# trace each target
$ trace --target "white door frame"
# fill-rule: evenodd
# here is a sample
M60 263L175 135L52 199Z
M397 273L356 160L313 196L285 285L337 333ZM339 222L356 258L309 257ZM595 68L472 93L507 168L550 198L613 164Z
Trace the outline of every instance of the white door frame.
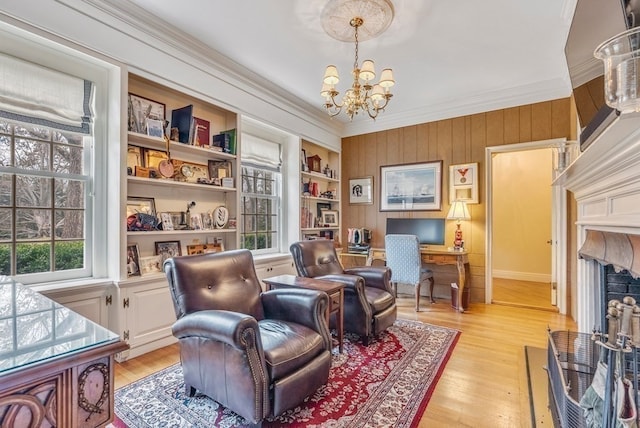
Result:
M566 294L566 272L567 260L566 256L567 242L567 230L566 223L567 213L566 192L560 186L552 186L552 279L552 285L555 284L554 293L556 306L561 314L566 314L567 309ZM493 288L492 279L492 231L493 227L492 186L492 159L494 154L523 151L547 148L566 147L567 142L566 138L553 139L514 144L489 147L485 147L486 220L485 277L485 303L491 304Z

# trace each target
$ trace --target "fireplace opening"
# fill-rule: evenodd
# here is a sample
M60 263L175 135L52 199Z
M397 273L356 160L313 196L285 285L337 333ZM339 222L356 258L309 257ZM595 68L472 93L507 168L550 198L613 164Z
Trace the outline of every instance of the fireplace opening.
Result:
M547 371L549 378L549 403L555 427L576 428L594 426L589 419L590 412L585 412L589 398L593 397L594 387L589 391L600 365L600 373L607 381L603 388L598 389L599 399L596 405L601 407L596 413L604 414L606 409L612 409L617 407L615 385L616 373L623 374L622 378L627 379L633 387L634 391L629 397L635 404L636 409L640 406L638 391L640 384L640 352L636 346L640 347L639 330L633 339L632 316L636 316L635 324L640 325L640 278L635 278L629 271L610 264L605 265L591 261L598 266L598 279L596 286L600 304L595 318L600 320L600 325L594 326L594 334L576 332L562 331L549 332L549 338L547 358ZM628 327L622 327L622 311L613 318L609 302L630 302L629 297L633 298L637 304L624 306L624 310L629 312ZM609 410L607 425L594 425L611 427L616 426L614 410ZM607 378L606 371L611 367L610 373Z

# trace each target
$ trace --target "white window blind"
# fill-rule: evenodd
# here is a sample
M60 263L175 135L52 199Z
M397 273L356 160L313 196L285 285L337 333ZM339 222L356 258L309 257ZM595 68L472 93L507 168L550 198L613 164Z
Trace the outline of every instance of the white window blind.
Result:
M281 149L280 144L260 138L250 134L244 133L242 135L241 151L242 161L243 164L252 164L270 168L279 171L281 164L282 166Z
M92 82L4 54L0 54L0 117L17 121L54 128L59 130L87 134L91 134L93 86Z

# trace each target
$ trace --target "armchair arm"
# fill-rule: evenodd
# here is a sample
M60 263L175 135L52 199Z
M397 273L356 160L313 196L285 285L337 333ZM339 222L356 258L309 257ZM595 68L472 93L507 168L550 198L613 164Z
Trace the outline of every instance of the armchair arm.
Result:
M353 268L345 269L345 274L357 275L363 278L366 286L378 288L386 291L392 294L392 290L390 282L391 276L391 271L389 267L355 267Z
M253 330L252 335L258 342L258 348L262 348L257 320L251 316L244 314L229 311L219 310L204 310L191 313L184 316L176 321L172 328L173 335L179 339L190 337L197 337L222 342L241 350L246 350L248 345L245 341L245 334Z
M345 293L349 293L364 294L364 280L362 277L352 274L342 273L344 274L332 274L324 275L316 277L316 279L328 280L337 282L341 283L345 285Z
M319 291L296 288L286 288L273 290L261 293L261 297L266 319L276 319L296 323L307 327L319 333L323 338L326 349L331 350L331 338L325 316L329 303L329 299L326 293Z

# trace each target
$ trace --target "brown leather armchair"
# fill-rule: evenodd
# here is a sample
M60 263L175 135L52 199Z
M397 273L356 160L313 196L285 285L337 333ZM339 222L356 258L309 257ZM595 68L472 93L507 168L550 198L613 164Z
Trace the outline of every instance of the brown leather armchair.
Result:
M344 295L344 330L360 335L364 344L368 345L371 336L375 336L389 327L395 322L397 315L396 301L390 284L391 274L390 268L384 267L361 267L344 269L339 261L332 241L326 240L310 240L293 243L290 248L297 271L300 276L337 281L345 284Z
M169 258L164 264L164 271L167 276L177 318L171 331L179 339L186 394L192 397L198 390L243 417L252 424L260 424L265 417L278 415L297 405L327 382L331 363L331 339L325 316L328 305L328 296L323 292L301 289L286 289L263 292L255 271L252 255L248 250L234 250L225 252Z

